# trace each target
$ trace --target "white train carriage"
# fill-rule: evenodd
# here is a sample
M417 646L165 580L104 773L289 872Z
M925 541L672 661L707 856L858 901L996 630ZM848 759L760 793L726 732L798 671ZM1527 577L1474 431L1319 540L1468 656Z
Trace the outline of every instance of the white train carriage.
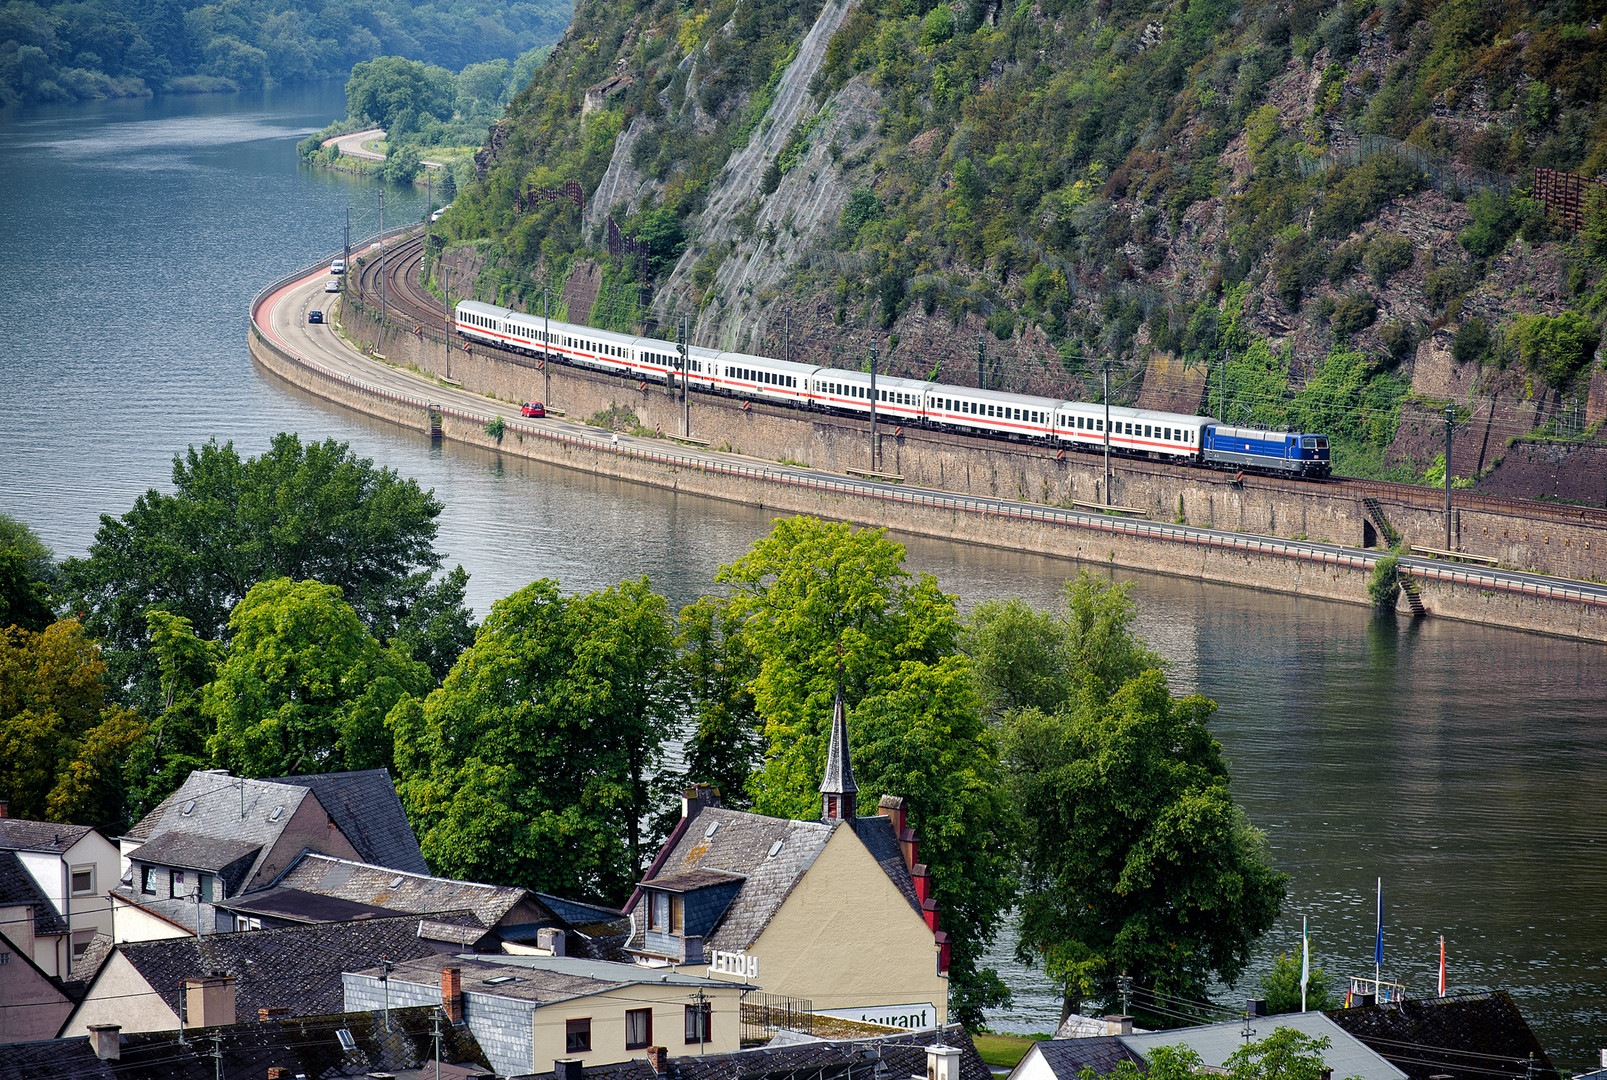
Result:
M978 389L932 384L928 394L927 415L931 423L950 429L1000 435L1018 439L1046 440L1053 436L1055 414L1065 403L1055 399L1032 397Z
M1109 411L1111 449L1130 455L1146 455L1170 459L1200 460L1203 428L1214 422L1210 417L1110 406ZM1056 414L1057 440L1064 444L1095 451L1104 449L1106 410L1105 405L1080 402L1063 402Z
M818 367L810 380L809 403L817 408L846 412L869 418L873 399L871 377L867 372ZM878 375L873 386L876 417L893 423L908 424L918 423L923 416L925 391L933 384L920 381Z
M801 364L741 353L695 350L706 355L706 365L714 388L737 396L795 406L808 402L810 378L819 370L816 366Z

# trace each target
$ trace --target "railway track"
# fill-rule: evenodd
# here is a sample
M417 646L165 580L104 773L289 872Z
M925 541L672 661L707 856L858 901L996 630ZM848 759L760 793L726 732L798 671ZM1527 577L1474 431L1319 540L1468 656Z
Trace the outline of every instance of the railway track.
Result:
M418 282L424 251L422 234L389 245L385 252L386 312L389 317L433 331L444 326L442 303ZM1316 480L1257 475L1256 484L1294 493L1320 491L1358 500L1370 497L1395 506L1427 511L1443 511L1444 491L1409 484L1338 477ZM1607 526L1607 508L1555 504L1453 489L1453 510L1480 511L1526 517L1538 521ZM365 252L358 269L359 285L369 304L378 304L380 271L379 259ZM1199 467L1123 458L1122 468L1157 475L1175 475L1178 470ZM922 435L962 446L990 445L992 440L954 432L924 431ZM535 366L529 359L507 351L506 356L523 366ZM772 408L785 415L793 410L755 403L754 408Z

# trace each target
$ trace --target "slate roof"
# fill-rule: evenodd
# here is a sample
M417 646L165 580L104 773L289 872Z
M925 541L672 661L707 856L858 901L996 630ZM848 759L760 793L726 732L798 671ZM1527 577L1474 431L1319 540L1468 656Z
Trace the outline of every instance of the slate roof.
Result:
M160 834L131 852L130 857L157 865L211 872L225 876L227 890L232 891L244 884L244 876L262 849L262 845L243 840L200 835L175 829Z
M852 763L848 747L848 738L842 693L840 684L834 701L827 760L819 790L823 794L848 794L857 793L858 787L853 774Z
M855 817L852 824L856 834L890 879L905 897L915 911L920 912L922 907L890 817L883 815Z
M1329 1011L1326 1015L1341 1028L1368 1045L1414 1080L1444 1073L1458 1080L1490 1080L1495 1072L1518 1076L1527 1075L1530 1055L1534 1055L1536 1077L1556 1078L1559 1074L1508 993L1499 991L1491 993L1470 993Z
M432 1080L434 1047L431 1006L390 1009L390 1031L385 1031L380 1014L364 1012L245 1022L215 1030L221 1035L222 1073L228 1080L261 1080L276 1066L287 1076L332 1077L362 1077L381 1072L406 1080ZM99 1061L87 1036L0 1045L0 1080L32 1080L44 1076L72 1077L81 1080L214 1080L218 1069L211 1037L204 1036L180 1045L175 1033L121 1034L118 1061ZM443 1066L441 1076L491 1075L481 1048L467 1026L439 1025L443 1061L468 1063L468 1069ZM351 1033L357 1049L346 1053L334 1032L342 1027Z
M66 851L94 829L88 827L5 817L0 819L0 850L61 853Z
M58 934L67 932L68 925L22 864L14 850L0 850L0 906L29 904L33 906L36 934Z
M1324 1061L1336 1077L1358 1077L1362 1080L1405 1080L1405 1074L1319 1012L1281 1014L1257 1019L1254 1024L1258 1039L1264 1039L1280 1028L1289 1028L1313 1037L1330 1039L1330 1047L1322 1053ZM1203 1064L1210 1067L1220 1067L1244 1045L1243 1022L1237 1020L1183 1028L1117 1037L1127 1049L1144 1057L1157 1046L1187 1046L1199 1054Z
M632 964L603 962L574 957L463 954L455 958L450 965L460 967L461 990L519 999L540 1006L642 984L731 989L732 983ZM390 966L389 980L439 987L443 958L435 956ZM353 973L377 979L382 971L377 965Z
M235 777L221 770L194 770L181 787L150 812L125 835L125 839L146 841L127 854L130 859L160 863L170 841L166 834L175 833L201 840L224 841L259 847L259 852L246 869L231 876L241 882L250 880L310 792L304 788L296 788L259 780ZM183 812L193 802L190 813ZM199 846L188 855L200 852Z
M811 1080L894 1080L912 1076L925 1077L927 1068L926 1046L936 1042L960 1048L960 1080L991 1080L991 1073L963 1028L956 1025L935 1031L929 1030L851 1040L822 1040L719 1054L670 1058L667 1077L659 1079L642 1057L618 1064L584 1068L583 1080L793 1080L806 1073ZM520 1080L554 1080L552 1072L528 1075Z
M374 964L383 956L401 960L436 955L428 943L419 939L416 915L356 922L320 924L122 944L117 949L172 1009L177 1011L183 979L211 972L236 976L236 1014L241 1017L255 1016L259 1008L289 1008L296 1017L337 1012L345 1008L341 973Z
M406 817L388 769L270 778L265 782L308 788L365 862L418 874L429 874L429 868L422 855L418 841Z
M1103 1076L1110 1074L1124 1061L1143 1066L1143 1058L1122 1043L1120 1036L1100 1036L1039 1041L1034 1046L1056 1077L1066 1080L1078 1080L1084 1069L1092 1069L1096 1075Z
M251 892L220 903L216 906L225 911L253 916L267 916L302 923L320 923L389 916L395 913L385 908L333 896L282 887L273 887Z
M542 914L551 915L550 910L524 888L477 883L404 872L391 867L356 862L305 851L271 885L276 888L319 894L394 911L424 913L462 909L472 911L484 927L495 928L523 901L528 901Z
M757 939L828 842L834 826L815 821L794 821L712 806L699 812L660 861L650 883L661 877L673 878L698 870L717 870L747 878L713 931L706 936L706 948L741 952ZM627 947L640 947L646 928L639 928ZM781 846L773 858L768 853L777 842ZM712 836L707 835L710 825L718 825Z

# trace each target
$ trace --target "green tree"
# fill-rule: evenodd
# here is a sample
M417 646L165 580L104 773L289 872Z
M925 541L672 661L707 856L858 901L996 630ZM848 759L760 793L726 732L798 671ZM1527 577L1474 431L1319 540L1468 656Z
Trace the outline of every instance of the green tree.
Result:
M453 75L446 69L397 56L383 56L354 65L345 88L349 115L355 119L385 127L390 134L402 134L397 122L407 114L414 120L427 115L443 121L451 117L457 96L457 86Z
M505 102L512 74L511 64L503 57L465 66L455 78L457 108L466 116L495 115Z
M202 710L217 726L207 745L214 764L245 776L268 776L393 767L392 739L384 718L404 695L426 693L433 681L424 665L384 646L371 635L336 586L280 578L255 585L231 614L229 648L214 680L205 688Z
M106 701L105 667L97 646L75 621L60 621L37 633L17 627L0 630L0 791L6 791L13 816L116 828L125 822L126 760L130 748L143 736L145 726L135 714Z
M1281 952L1274 960L1272 968L1263 982L1263 992L1268 1011L1273 1014L1298 1012L1302 1009L1301 956ZM1330 1007L1330 983L1323 969L1312 966L1304 997L1305 1006L1308 1011L1320 1011Z
M1565 389L1590 362L1600 343L1600 332L1592 320L1578 312L1565 311L1555 317L1542 314L1517 316L1514 325L1520 356L1527 368L1538 373L1553 387Z
M1040 961L1062 989L1066 1014L1088 997L1109 998L1122 971L1159 992L1203 997L1212 978L1232 983L1243 972L1255 940L1273 924L1285 892L1285 878L1267 865L1263 839L1232 802L1220 746L1205 727L1216 706L1199 695L1173 699L1149 649L1132 633L1133 608L1124 587L1100 585L1086 574L1068 588L1072 698L1054 714L1032 707L1007 714L1002 731L1003 758L1027 833L1022 921L1017 953L1022 962Z
M1286 1027L1278 1027L1271 1034L1238 1050L1219 1067L1232 1080L1319 1080L1327 1069L1322 1052L1332 1045L1327 1037L1312 1037ZM1163 1046L1150 1049L1142 1067L1132 1061L1123 1061L1102 1077L1091 1069L1085 1069L1078 1080L1195 1080L1207 1065L1196 1051L1186 1046Z
M43 584L30 576L28 560L22 553L14 549L0 549L0 628L15 626L34 632L40 632L53 621L49 600Z
M146 618L160 674L159 711L154 714L147 737L134 746L130 758L131 783L129 816L136 821L182 784L191 771L211 767L207 741L214 726L202 709L205 688L215 677L224 651L215 643L196 636L188 620L158 608L148 612Z
M459 591L431 583L441 561L433 546L441 505L431 492L352 453L347 445L333 440L303 445L294 434L279 434L261 457L242 459L232 444L209 443L174 458L172 495L148 490L121 519L104 516L86 559L69 559L63 568L65 599L83 615L86 630L102 642L114 684L147 716L160 712L159 663L150 651L145 612L159 607L187 620L199 638L227 641L229 614L256 582L285 577L337 586L373 635L387 642L404 627L431 627L438 616L457 624L451 631L431 630L432 639L467 638L467 618Z
M540 580L495 603L472 645L427 700L405 699L391 712L402 796L431 867L450 876L513 881L534 888L621 902L640 875L646 838L639 824L652 808L664 742L675 729L681 703L675 688L673 634L665 603L643 579L584 596L563 597L554 581Z
M719 571L716 580L729 585L732 625L739 625L745 656L758 658L749 686L764 727L765 763L748 785L761 814L817 819L832 702L841 678L861 800L867 809L883 794L902 796L921 841L951 941L951 1010L968 1022L980 1022L982 1007L1009 1000L1005 986L979 962L1014 894L1015 825L1013 811L1004 797L993 734L983 719L968 660L956 652L961 629L954 598L941 592L929 574L917 577L903 568L904 549L877 531L800 517L780 520L745 556Z
M692 703L693 723L684 745L686 783L711 783L721 791L723 805L742 809L748 805L747 784L762 760L760 725L749 684L757 673L757 658L747 650L739 616L723 598L704 597L682 609L678 621L678 672L685 699Z

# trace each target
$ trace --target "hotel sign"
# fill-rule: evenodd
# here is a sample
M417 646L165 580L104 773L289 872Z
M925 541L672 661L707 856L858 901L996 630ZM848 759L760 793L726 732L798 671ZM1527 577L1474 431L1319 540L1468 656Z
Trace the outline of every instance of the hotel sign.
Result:
M757 978L758 971L758 958L745 952L733 952L716 950L711 953L711 961L708 967L709 975L731 975L749 979Z

